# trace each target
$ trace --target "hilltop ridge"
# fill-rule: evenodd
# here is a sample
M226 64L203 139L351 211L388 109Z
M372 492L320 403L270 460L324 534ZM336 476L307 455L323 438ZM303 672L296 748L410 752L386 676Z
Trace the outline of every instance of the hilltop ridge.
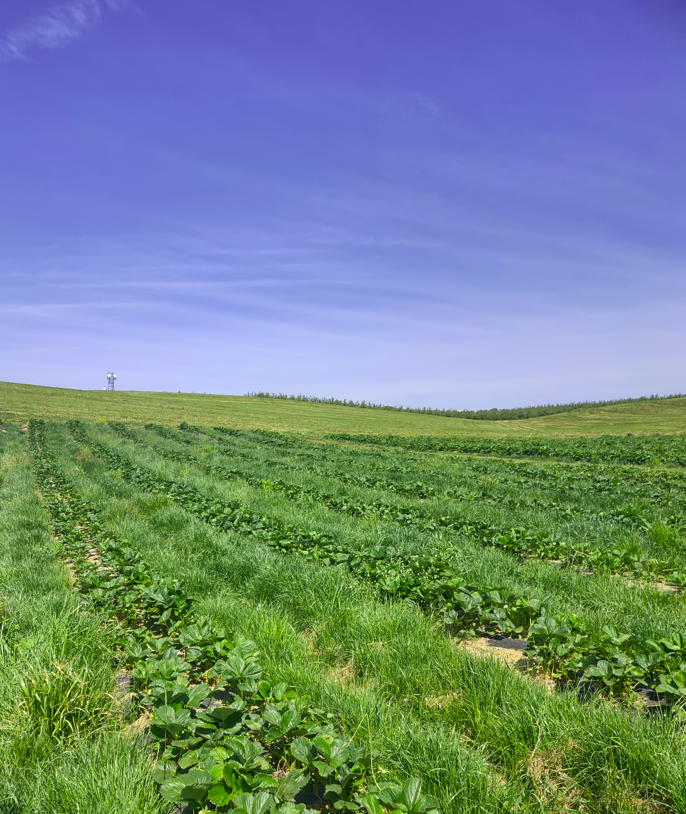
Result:
M0 382L0 421L21 422L33 417L60 420L75 418L90 420L118 420L141 425L151 421L174 427L184 420L203 426L227 426L291 431L314 437L337 431L405 434L410 435L461 435L538 437L543 436L686 432L686 397L645 400L577 410L541 417L516 420L487 421L416 413L366 409L302 401L242 396L130 391L77 390L16 383Z

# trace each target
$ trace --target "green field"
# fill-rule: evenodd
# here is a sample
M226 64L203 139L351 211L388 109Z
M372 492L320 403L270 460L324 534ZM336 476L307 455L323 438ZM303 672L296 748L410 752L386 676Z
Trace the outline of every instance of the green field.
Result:
M263 398L196 394L62 389L0 382L0 421L23 422L34 416L64 421L70 418L116 420L141 425L151 421L175 427L182 421L209 426L219 425L247 429L255 428L296 432L315 437L327 432L439 435L520 436L525 437L587 434L591 435L637 433L686 433L686 398L680 398L616 405L517 421L482 421Z
M270 399L178 394L78 391L0 384L0 812L242 812L350 811L364 814L446 812L686 812L686 400L647 401L517 421L479 421Z

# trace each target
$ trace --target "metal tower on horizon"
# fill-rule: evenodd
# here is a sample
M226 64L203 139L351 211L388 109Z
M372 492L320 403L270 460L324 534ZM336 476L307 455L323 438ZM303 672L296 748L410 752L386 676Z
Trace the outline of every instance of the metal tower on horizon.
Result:
M108 381L107 388L109 390L115 390L115 382L117 377L116 373L112 372L107 372L107 383Z

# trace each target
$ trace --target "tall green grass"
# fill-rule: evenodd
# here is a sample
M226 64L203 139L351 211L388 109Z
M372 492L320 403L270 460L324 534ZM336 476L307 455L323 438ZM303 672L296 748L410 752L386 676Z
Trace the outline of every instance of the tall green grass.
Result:
M112 660L114 630L81 604L72 590L68 571L59 558L60 548L49 532L47 516L34 489L23 439L15 427L0 435L0 812L11 814L113 814L162 814L164 810L151 778L152 768L149 754L134 739L125 737L114 694L116 663Z

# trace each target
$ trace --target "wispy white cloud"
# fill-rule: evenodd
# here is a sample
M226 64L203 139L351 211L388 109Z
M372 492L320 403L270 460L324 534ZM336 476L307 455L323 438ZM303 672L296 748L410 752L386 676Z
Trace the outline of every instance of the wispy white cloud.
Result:
M126 0L73 0L49 7L44 13L32 16L25 23L6 32L0 41L0 61L27 60L31 51L35 49L53 49L63 47L73 40L79 38L88 29L99 21L104 7L117 11L126 4Z

